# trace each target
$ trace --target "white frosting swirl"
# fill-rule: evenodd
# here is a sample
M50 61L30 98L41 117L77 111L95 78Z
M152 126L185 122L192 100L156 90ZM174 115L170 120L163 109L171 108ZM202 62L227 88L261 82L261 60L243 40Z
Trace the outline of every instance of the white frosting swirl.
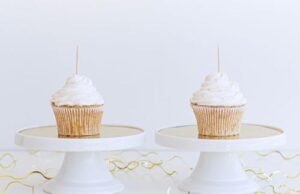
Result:
M69 105L67 106L72 106L76 105L80 106L89 105L100 105L104 104L104 101L102 97L95 87L93 85L92 81L88 78L82 75L72 75L74 76L69 77L66 82L62 89L61 89L52 96L51 102L58 106Z
M199 105L220 106L236 106L245 105L247 102L240 90L238 84L229 80L228 76L224 73L217 73L209 75L205 78L205 80L200 89L194 93L191 99L191 103Z

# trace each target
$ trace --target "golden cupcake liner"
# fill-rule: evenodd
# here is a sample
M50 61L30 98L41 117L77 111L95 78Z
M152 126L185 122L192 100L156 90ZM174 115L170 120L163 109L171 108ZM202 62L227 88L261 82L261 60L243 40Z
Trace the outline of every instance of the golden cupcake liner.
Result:
M215 136L201 135L199 132L198 137L198 139L202 139L215 140L229 140L236 139L240 139L240 135L239 134L227 136Z
M52 104L52 108L55 116L58 130L58 136L61 137L90 137L99 136L101 123L103 112L103 108L101 105L85 106L57 106L54 104Z
M199 132L199 135L208 136L232 136L240 134L240 124L244 111L244 106L227 106L229 107L223 106L211 106L197 105L193 104L191 105L195 115Z

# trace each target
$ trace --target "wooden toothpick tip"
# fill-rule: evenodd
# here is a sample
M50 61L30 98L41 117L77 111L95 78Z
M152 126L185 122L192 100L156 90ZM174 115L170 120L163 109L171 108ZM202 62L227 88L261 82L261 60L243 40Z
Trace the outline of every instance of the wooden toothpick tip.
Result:
M217 53L218 57L218 72L219 74L221 70L220 63L220 47L218 43Z
M77 46L76 49L76 74L80 73L79 72L79 46Z

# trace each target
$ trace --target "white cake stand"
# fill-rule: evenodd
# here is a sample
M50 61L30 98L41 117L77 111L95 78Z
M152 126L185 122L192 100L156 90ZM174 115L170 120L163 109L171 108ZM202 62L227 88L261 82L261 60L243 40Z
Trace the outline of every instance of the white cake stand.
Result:
M253 151L271 149L283 145L285 142L285 133L280 129L266 126L251 124L243 124L241 127L241 133L238 137L216 138L199 136L198 133L197 126L184 126L168 128L159 130L156 134L156 142L161 145L168 147L189 151L196 151L201 153L198 163L190 177L178 186L181 191L198 194L243 194L256 192L259 188L258 184L247 176L243 168L236 152L245 151Z
M17 132L15 138L16 144L28 148L49 151L61 151L66 152L64 161L60 171L54 179L48 182L44 188L45 193L52 194L110 194L122 191L123 189L123 185L113 178L106 167L103 159L98 152L103 151L119 150L127 149L142 145L144 138L144 131L138 128L125 126L107 125L102 125L100 137L94 138L82 138L78 139L64 138L58 138L57 134L57 130L55 126L46 126L24 129Z

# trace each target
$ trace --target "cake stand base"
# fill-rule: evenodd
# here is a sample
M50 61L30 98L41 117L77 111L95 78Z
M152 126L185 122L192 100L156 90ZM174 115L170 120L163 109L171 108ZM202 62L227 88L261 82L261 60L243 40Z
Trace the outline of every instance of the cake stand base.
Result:
M248 178L242 166L238 156L236 153L226 152L203 152L200 157L198 163L191 176L180 185L179 189L185 192L189 192L191 194L245 194L252 193L256 192L259 188L258 184Z
M107 169L103 159L99 153L91 152L70 152L66 153L64 161L60 171L54 179L48 182L43 191L50 194L112 194L123 190L123 185L114 179Z

